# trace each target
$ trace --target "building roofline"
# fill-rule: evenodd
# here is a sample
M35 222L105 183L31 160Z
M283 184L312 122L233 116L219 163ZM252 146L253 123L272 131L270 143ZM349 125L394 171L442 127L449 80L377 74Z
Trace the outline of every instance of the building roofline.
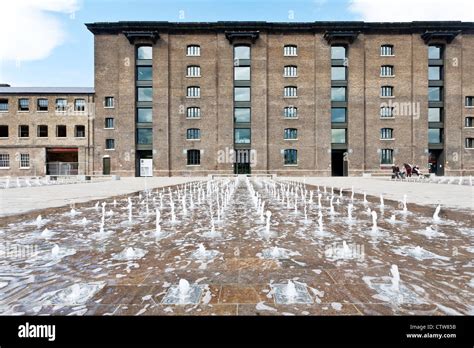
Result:
M157 21L120 21L116 22L105 22L87 23L85 24L89 31L96 35L105 34L118 34L124 31L142 31L146 30L151 31L163 32L202 31L223 32L231 30L240 30L276 32L280 31L301 32L323 32L335 30L356 31L369 34L382 32L403 33L422 33L426 31L434 31L453 30L471 33L474 33L474 22L450 21L424 21L402 22L373 22L351 21L328 21L306 22L276 22L254 21L228 21L206 22L179 22Z
M96 92L93 87L0 87L0 95L10 95L14 94L19 95L19 94L28 95L36 94L47 95L76 94L85 95L92 95Z

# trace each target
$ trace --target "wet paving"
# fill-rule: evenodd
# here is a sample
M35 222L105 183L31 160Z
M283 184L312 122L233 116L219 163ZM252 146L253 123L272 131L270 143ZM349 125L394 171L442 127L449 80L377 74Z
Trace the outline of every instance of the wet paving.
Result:
M436 206L408 205L405 211L402 203L352 193L350 189L342 192L336 188L311 186L298 183L259 178L234 178L196 182L97 201L5 218L0 221L0 313L4 315L357 315L474 315L474 231L470 212L440 209L438 218L433 218Z

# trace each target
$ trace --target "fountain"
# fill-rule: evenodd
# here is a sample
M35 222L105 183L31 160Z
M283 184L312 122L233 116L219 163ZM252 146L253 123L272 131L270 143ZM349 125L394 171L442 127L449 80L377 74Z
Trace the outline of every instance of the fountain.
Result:
M441 207L442 206L438 205L433 215L433 220L434 222L438 222L442 219L439 218L439 214Z
M391 280L392 284L391 289L396 292L399 293L400 291L400 284L399 286L400 281L400 277L398 267L397 265L392 265L391 268L391 272L392 276Z
M352 186L351 189L351 201L355 200L354 199L354 186Z
M60 247L56 244L55 244L51 251L52 256L55 257L59 255L60 251Z
M372 211L371 213L372 219L372 223L373 225L371 230L373 234L376 234L378 232L377 221L377 215L376 211Z
M187 214L186 199L186 195L183 195L182 198L182 211L183 215L186 215Z
M292 281L288 279L288 283L284 284L279 284L271 285L275 298L275 302L278 304L307 304L314 303L308 292L307 287L303 284L298 283L296 284Z
M404 194L403 201L403 211L406 215L407 211L407 196L408 195Z
M330 201L330 214L333 215L335 214L334 205L333 207L333 202L334 196L331 196Z
M272 214L271 211L267 210L266 213L266 228L265 226L266 235L269 235L270 233L270 219Z
M352 212L353 208L353 204L349 203L351 204L348 204L348 214L347 218L348 222L352 222L353 221Z
M42 226L43 222L42 216L40 215L38 215L35 221L35 223L38 228Z
M363 192L363 203L364 205L368 204L368 202L366 198L366 192Z
M380 194L380 209L383 210L384 208L384 201L383 194Z
M396 221L396 215L394 214L392 214L389 221L392 223L395 223Z
M115 254L111 257L115 260L124 260L128 261L141 259L141 258L147 254L147 251L139 248L127 247L119 253Z
M81 224L84 225L88 224L88 221L86 217L83 217L82 221L81 219Z
M291 280L288 280L288 283L284 291L285 296L286 295L289 304L290 303L294 303L297 295L297 293L295 285Z
M132 208L133 208L131 199L132 198L128 197L128 221L131 225L132 221Z
M45 228L41 234L41 237L45 238L49 238L53 236L55 234L49 230L46 227L46 230Z

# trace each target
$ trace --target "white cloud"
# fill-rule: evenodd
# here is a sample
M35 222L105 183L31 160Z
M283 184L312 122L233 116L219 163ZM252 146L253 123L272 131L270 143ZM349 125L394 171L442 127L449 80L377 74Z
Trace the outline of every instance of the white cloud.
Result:
M350 0L348 9L352 12L360 16L362 20L370 22L379 21L397 22L398 21L419 21L442 20L465 21L474 21L474 0L376 0Z
M0 60L5 61L28 61L44 59L50 55L54 48L63 43L65 39L65 31L58 15L72 14L79 9L79 0L16 0L12 1L3 1L1 6L0 17L0 31L2 38L0 46Z

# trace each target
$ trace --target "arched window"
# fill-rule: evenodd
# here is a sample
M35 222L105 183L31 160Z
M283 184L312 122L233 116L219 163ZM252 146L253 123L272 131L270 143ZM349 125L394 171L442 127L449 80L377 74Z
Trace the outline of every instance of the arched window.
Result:
M191 65L187 67L187 77L200 77L201 75L201 73L200 66L196 65Z
M284 77L297 77L297 66L293 65L289 65L284 67Z
M187 56L200 56L200 46L198 45L188 45L187 48Z
M381 149L381 164L393 164L393 149Z
M394 69L393 65L383 65L381 66L380 75L383 77L389 77L394 75Z
M287 165L296 165L297 163L297 150L295 149L285 149L284 152L284 164Z
M189 86L191 87L187 87L187 97L190 98L200 98L200 87L196 86Z
M393 86L382 86L381 89L381 96L384 97L392 97L393 95Z
M382 128L381 131L381 139L393 139L393 129L391 128Z
M297 56L297 46L295 45L285 45L284 48L284 56Z
M295 128L288 128L284 129L284 139L287 140L293 140L297 139L297 129Z
M284 97L297 97L297 87L295 86L285 86L284 89Z
M392 45L384 44L386 45L381 45L380 50L380 55L383 56L393 56L394 54L394 46Z
M293 106L289 106L284 108L284 117L287 118L297 118L298 116L297 109L298 108Z
M200 138L200 129L198 128L191 128L187 129L187 139L190 140L199 140Z
M188 107L187 110L187 118L200 118L201 116L201 111L200 107Z

